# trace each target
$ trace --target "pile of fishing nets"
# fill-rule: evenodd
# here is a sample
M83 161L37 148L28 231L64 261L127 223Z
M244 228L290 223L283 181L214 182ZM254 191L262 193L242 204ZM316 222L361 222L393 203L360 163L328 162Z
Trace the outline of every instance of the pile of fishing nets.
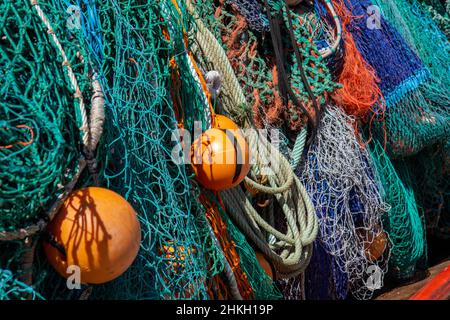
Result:
M427 236L450 239L450 122L448 2L408 0L315 0L311 1L257 0L13 0L0 3L0 100L0 299L371 299L383 290L385 282L403 283L415 279L418 272L427 268Z

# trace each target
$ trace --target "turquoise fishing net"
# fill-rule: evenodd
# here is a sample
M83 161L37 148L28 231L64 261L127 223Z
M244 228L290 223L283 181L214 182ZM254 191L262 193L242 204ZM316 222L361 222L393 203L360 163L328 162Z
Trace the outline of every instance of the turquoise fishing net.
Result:
M66 24L69 13L65 14L69 2L54 0L40 3L72 65L86 102L90 99L90 80L94 77L100 81L106 101L106 125L102 142L97 157L100 169L100 184L119 193L127 199L138 213L142 231L142 242L139 254L134 264L123 276L108 284L95 287L92 297L138 299L208 298L206 285L208 278L221 271L220 258L211 240L202 209L192 199L196 195L184 166L177 166L172 160L172 150L176 142L171 137L176 124L168 92L169 84L169 58L174 52L170 42L164 39L161 28L164 24L161 18L159 4L151 1L78 1L81 16L80 27L71 28ZM73 174L71 169L79 156L79 122L72 90L67 81L61 59L52 45L46 30L28 1L7 2L1 6L2 14L9 17L2 22L1 29L5 35L1 41L2 72L9 72L2 80L1 113L8 130L1 130L2 142L28 141L27 131L14 126L25 124L33 129L33 143L26 146L16 145L8 149L1 148L2 164L9 167L1 172L9 180L1 185L3 194L12 196L2 201L1 225L2 229L22 227L43 213L55 200L58 192ZM67 299L75 295L65 288L65 280L49 268L38 245L34 278L46 278L37 285L44 296L56 299ZM91 184L84 179L82 185Z
M383 199L391 208L383 218L383 227L388 234L391 242L389 265L388 273L398 280L410 279L415 273L416 262L423 256L425 248L425 232L412 187L412 181L406 172L401 176L387 155L381 144L373 139L368 149L375 167L384 192L382 193ZM402 163L398 162L396 167L400 167Z
M434 21L450 41L450 1L446 0L445 2L438 0L420 0L421 3L425 11L428 11L431 17Z
M272 280L261 267L256 257L255 252L242 233L233 223L231 219L227 216L225 212L221 211L222 218L226 224L229 234L236 246L237 251L239 255L242 269L247 276L254 293L254 298L258 300L273 300L283 298L281 293Z
M173 130L177 128L169 96L169 60L176 50L170 46L177 41L165 41L161 27L168 27L162 20L160 4L154 1L99 1L97 7L103 38L103 58L103 65L99 66L100 79L107 98L107 125L104 138L105 185L123 195L138 212L142 230L141 250L133 266L120 278L105 286L104 297L139 299L207 298L207 253L216 250L210 243L207 248L202 237L208 236L205 219L195 218L202 212L194 200L194 193L184 166L177 166L172 160L172 151L176 142L171 139ZM173 256L166 256L163 248L174 248ZM178 262L182 268L174 268L174 262Z
M42 300L43 298L40 294L36 292L33 288L21 281L15 279L13 274L10 270L6 270L0 269L0 300Z
M413 178L413 185L416 196L421 212L424 216L428 233L442 239L450 239L450 210L449 206L450 192L449 141L445 143L439 144L430 147L408 161L409 170L414 173Z
M80 155L78 147L80 143L79 129L80 121L77 111L77 101L73 98L74 91L69 82L62 57L57 51L51 40L46 28L31 6L30 2L25 0L3 1L0 7L1 20L0 25L0 195L0 231L12 231L29 226L45 216L48 210L76 171L77 161ZM60 18L52 21L53 28L60 37L60 41L65 49L67 58L80 79L80 86L85 92L89 92L89 83L81 77L84 71L84 63L76 56L81 50L74 45L64 33L65 20ZM50 17L61 17L57 8L52 1L48 1L41 6Z

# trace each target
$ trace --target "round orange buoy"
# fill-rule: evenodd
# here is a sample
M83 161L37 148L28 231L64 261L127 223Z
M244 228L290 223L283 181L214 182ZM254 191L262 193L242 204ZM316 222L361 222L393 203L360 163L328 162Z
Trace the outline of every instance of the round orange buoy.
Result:
M95 187L89 187L72 192L46 229L57 246L44 241L44 250L50 263L61 276L68 277L67 268L72 265L80 267L81 283L94 284L104 283L116 278L128 269L137 255L141 239L141 232L140 225L135 212L131 205L120 195L108 189Z
M235 123L223 116L219 117L216 114L216 119L215 128L209 129L193 142L191 149L191 165L196 176L197 181L206 188L217 191L227 189L238 185L245 177L248 173L250 168L249 149L247 144L242 134ZM233 124L236 128L232 128Z
M273 279L273 270L271 264L267 260L262 253L258 252L255 252L256 254L257 259L259 263L268 276L272 279Z
M222 115L215 114L213 117L214 117L213 121L214 125L215 128L225 130L239 130L239 128L237 124L227 117Z
M360 231L360 234L364 241L364 248L366 257L372 262L378 260L383 254L387 247L388 241L386 234L382 231L376 234L371 231L367 231L363 230L365 231Z

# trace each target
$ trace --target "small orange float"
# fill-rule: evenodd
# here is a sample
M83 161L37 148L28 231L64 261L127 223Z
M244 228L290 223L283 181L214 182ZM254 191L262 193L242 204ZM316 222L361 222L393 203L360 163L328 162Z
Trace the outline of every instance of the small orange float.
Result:
M57 246L44 241L43 248L50 263L62 277L68 277L67 270L69 266L74 265L80 267L81 283L98 284L107 282L116 278L126 271L136 257L139 249L141 238L141 232L140 225L135 212L131 205L120 195L110 190L96 187L90 187L72 192L46 229Z
M249 151L248 145L236 124L225 116L215 115L214 128L207 130L193 142L191 149L191 165L196 176L197 181L206 188L218 191L227 189L238 185L245 177L248 173L250 168Z

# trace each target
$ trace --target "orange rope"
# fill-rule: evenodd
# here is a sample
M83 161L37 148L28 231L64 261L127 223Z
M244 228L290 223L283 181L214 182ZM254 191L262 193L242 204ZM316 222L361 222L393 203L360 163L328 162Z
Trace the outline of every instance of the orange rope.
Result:
M342 71L337 81L343 85L343 87L335 91L332 97L338 105L343 106L346 112L357 117L365 117L375 104L382 99L382 94L378 84L379 80L376 75L375 70L366 62L357 48L351 33L346 31L347 24L351 21L352 17L350 13L341 0L334 0L333 5L342 22L342 29L345 34L343 38L345 49L344 61Z
M241 295L245 300L253 298L253 290L249 283L247 276L244 271L240 267L240 258L237 252L235 242L229 239L229 234L226 225L220 216L219 209L210 201L207 198L204 194L201 194L199 199L200 201L206 209L206 216L212 228L215 235L221 246L224 255L231 267L235 275L236 281Z
M0 149L9 149L16 145L26 146L32 143L34 139L34 132L32 128L26 125L17 125L16 128L24 128L28 129L30 134L30 138L29 141L23 142L24 141L19 141L9 145L1 146L0 145ZM5 130L10 130L7 128L5 128Z

